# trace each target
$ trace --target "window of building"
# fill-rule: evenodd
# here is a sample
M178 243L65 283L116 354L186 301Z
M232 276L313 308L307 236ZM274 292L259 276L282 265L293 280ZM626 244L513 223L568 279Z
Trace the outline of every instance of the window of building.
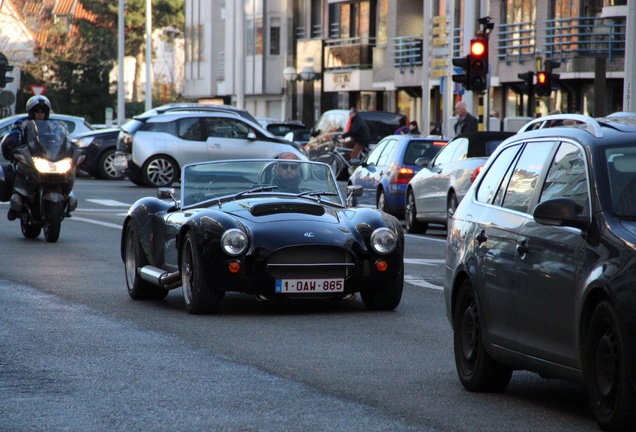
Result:
M261 17L256 19L247 19L247 30L246 51L247 55L256 56L263 56L263 21Z
M280 18L277 17L270 20L270 26L269 55L280 55L281 47L281 22Z

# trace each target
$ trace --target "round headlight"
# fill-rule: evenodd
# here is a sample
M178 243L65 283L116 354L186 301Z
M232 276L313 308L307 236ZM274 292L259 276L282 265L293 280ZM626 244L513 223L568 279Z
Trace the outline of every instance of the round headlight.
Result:
M248 240L246 234L242 231L236 228L227 230L222 236L221 239L221 245L226 254L233 256L237 256L243 253L247 248L248 244Z
M385 255L392 253L395 249L397 245L397 237L394 232L386 228L379 228L374 230L370 237L371 243L372 248L379 254Z

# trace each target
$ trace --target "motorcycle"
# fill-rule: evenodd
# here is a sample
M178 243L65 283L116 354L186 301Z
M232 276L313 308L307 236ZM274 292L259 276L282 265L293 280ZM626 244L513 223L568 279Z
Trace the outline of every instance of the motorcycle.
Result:
M43 229L46 241L52 243L58 240L60 233L62 220L77 208L77 201L72 191L76 175L76 168L85 158L81 150L72 144L66 127L58 122L49 120L40 121L29 120L25 123L24 132L28 141L26 145L20 145L13 150L11 166L3 166L4 187L3 194L8 195L7 191L12 190L8 220L20 219L22 235L27 238L37 238Z

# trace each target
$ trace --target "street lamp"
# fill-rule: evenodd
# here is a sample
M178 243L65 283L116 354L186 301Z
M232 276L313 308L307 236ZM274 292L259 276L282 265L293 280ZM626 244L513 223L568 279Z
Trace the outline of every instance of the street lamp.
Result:
M298 80L298 74L296 70L293 66L292 66L285 68L283 71L283 76L285 81L289 82L293 82Z
M290 66L283 70L283 76L286 82L303 81L312 81L320 79L320 74L315 71L312 66L306 66L302 68L300 74L296 72L298 71L294 67Z

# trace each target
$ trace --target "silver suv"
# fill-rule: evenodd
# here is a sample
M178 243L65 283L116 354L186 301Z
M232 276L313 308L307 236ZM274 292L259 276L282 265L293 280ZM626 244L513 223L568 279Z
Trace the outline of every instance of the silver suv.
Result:
M118 140L115 164L135 185L157 187L169 186L180 178L181 167L189 163L213 160L263 158L274 158L284 152L292 152L302 159L307 159L292 143L273 136L259 125L249 120L238 110L223 108L178 108L173 110L153 110L136 117L122 126Z

